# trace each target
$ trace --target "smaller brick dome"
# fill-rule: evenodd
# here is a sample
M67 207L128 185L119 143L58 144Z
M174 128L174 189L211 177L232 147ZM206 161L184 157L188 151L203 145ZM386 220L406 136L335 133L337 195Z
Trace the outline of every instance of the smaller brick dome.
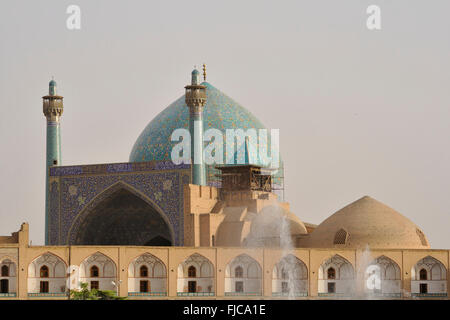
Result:
M250 230L246 240L246 245L251 246L279 246L294 245L295 237L308 234L306 228L303 222L293 213L277 205L271 205L262 209L258 214L254 214L253 218L251 219Z
M391 208L380 202L368 196L365 196L360 199L348 205L335 213L325 220L311 233L302 246L317 248L365 248L368 244L369 248L410 249L421 249L430 248L429 242L420 228L407 218Z

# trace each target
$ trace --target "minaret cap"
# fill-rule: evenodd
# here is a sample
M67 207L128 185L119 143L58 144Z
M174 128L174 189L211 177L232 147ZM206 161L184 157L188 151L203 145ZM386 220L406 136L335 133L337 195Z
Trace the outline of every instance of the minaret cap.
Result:
M194 69L191 74L192 76L191 85L198 85L200 83L199 78L200 74L198 70L196 69Z
M57 85L56 80L55 82L53 78L52 79L49 83L49 95L56 95L56 89Z

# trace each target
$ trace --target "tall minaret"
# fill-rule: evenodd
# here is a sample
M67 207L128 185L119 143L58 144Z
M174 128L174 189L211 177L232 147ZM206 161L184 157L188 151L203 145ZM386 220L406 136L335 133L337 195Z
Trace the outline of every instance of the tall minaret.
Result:
M57 95L56 91L57 83L52 79L49 83L49 94L43 97L43 112L47 120L46 168L46 200L45 223L45 244L47 245L49 241L48 227L49 219L49 167L54 166L61 165L61 149L60 126L60 121L63 111L63 97Z
M185 86L186 92L185 97L185 101L189 109L189 126L191 138L191 162L192 184L199 185L206 185L206 174L203 156L203 118L202 116L203 108L206 102L206 87L200 84L200 75L198 69L193 69L192 74L191 85Z

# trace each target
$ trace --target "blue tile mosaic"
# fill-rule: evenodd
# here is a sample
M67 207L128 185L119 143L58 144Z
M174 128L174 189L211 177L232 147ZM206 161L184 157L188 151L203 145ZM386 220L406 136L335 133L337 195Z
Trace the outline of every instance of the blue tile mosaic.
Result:
M171 141L172 132L176 129L181 128L189 129L189 114L184 95L183 95L160 113L148 124L136 141L131 152L129 160L131 162L162 160L170 160L172 148L177 143ZM215 128L221 130L224 135L224 143L226 129L235 129L240 128L245 130L250 128L261 129L266 128L256 117L243 107L232 99L207 82L201 84L206 86L207 101L203 113L204 130L211 128ZM214 175L219 173L214 167L214 165L206 165L207 181L209 185L217 185L217 177ZM282 161L280 158L280 169L273 179L274 183L278 185L283 185L284 170ZM251 159L258 159L255 164L263 165L261 164L257 155L251 155ZM268 136L268 150L270 150L270 130ZM226 157L226 144L224 150L224 157Z
M132 163L60 167L53 167L49 175L59 178L59 189L57 181L52 183L50 191L50 244L73 244L77 234L78 228L85 217L89 213L89 209L95 206L114 192L118 188L127 188L157 208L166 216L174 232L175 245L182 245L183 239L183 185L190 182L190 170L189 165L176 166L170 162L162 162Z

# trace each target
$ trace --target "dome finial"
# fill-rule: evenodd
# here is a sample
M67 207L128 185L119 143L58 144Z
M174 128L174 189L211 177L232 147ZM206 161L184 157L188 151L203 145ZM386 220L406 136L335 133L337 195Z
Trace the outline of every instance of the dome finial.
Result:
M196 69L195 67L191 74L192 76L191 81L191 85L198 85L200 83L199 78L199 74L200 76L198 69L197 71L197 67Z
M203 64L203 76L205 83L206 81L206 74L207 76L206 71L206 64Z
M57 84L55 80L54 81L54 76L52 76L52 80L49 83L49 95L56 95L56 90Z

